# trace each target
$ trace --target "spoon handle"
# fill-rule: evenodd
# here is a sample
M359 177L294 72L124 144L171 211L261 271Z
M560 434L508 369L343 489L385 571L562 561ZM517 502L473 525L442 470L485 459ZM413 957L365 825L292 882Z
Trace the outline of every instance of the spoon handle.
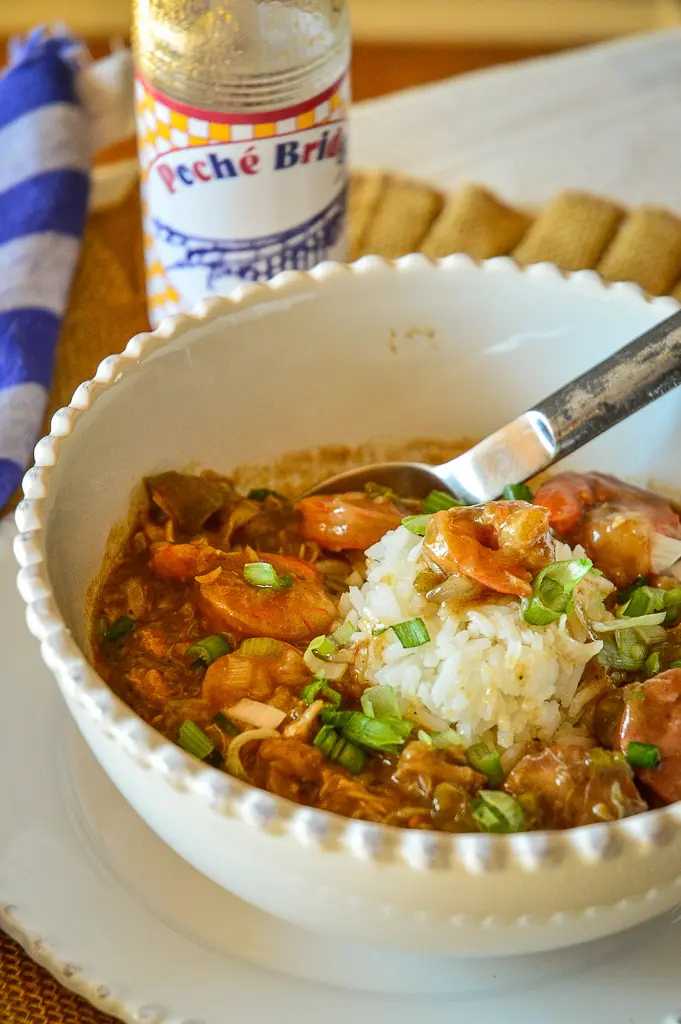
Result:
M533 411L546 420L553 434L554 448L552 462L569 454L676 387L681 383L681 310L665 320L535 406Z
M487 501L498 497L506 484L527 480L606 431L681 383L681 312L677 312L535 406L458 457L436 468L440 479L461 500L468 504Z

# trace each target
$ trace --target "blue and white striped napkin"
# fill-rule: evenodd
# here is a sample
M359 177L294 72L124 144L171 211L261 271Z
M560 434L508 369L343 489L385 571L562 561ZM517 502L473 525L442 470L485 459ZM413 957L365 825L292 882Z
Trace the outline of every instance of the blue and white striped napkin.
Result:
M37 30L23 43L12 48L10 66L0 79L0 508L8 500L20 482L40 431L52 376L57 338L76 264L87 211L91 147L87 113L79 101L76 86L81 47L66 35L51 37Z

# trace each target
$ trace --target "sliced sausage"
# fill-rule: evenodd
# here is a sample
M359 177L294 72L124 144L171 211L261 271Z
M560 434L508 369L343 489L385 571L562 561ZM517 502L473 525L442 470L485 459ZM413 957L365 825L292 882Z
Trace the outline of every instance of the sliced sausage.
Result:
M625 689L626 705L620 729L620 745L625 752L630 742L638 742L655 746L660 750L661 762L656 768L636 768L636 774L643 782L667 803L681 800L681 669L670 669L640 685L633 684Z
M252 585L244 579L244 566L254 560L244 553L233 553L222 556L221 571L215 578L200 582L200 605L205 616L218 632L235 631L249 637L268 637L292 643L298 643L327 632L337 614L336 606L323 588L320 575L311 564L299 558L269 554L258 555L258 559L271 564L280 577L291 576L290 585L284 589L274 589Z

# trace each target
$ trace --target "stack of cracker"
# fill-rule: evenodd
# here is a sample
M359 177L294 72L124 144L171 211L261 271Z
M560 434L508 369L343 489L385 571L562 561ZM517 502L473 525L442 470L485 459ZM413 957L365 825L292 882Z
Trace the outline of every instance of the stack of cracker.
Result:
M511 206L480 185L470 184L449 197L429 185L385 173L358 171L353 176L350 191L350 259L373 253L392 259L413 251L421 251L434 259L459 251L478 259L509 255L522 265L550 261L567 271L594 269L608 281L633 281L654 296L671 293L681 299L681 219L665 209L650 207L628 211L614 201L586 193L562 192L539 214Z

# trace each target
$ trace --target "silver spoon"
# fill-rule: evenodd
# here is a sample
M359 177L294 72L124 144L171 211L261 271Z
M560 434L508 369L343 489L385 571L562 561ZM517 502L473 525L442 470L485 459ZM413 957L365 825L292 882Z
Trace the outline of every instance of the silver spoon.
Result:
M390 488L398 494L418 498L434 489L447 490L467 505L497 499L506 485L523 482L600 435L681 383L681 312L677 312L464 453L441 465L401 462L384 462L350 470L333 476L308 491L308 495L362 489L369 481Z

